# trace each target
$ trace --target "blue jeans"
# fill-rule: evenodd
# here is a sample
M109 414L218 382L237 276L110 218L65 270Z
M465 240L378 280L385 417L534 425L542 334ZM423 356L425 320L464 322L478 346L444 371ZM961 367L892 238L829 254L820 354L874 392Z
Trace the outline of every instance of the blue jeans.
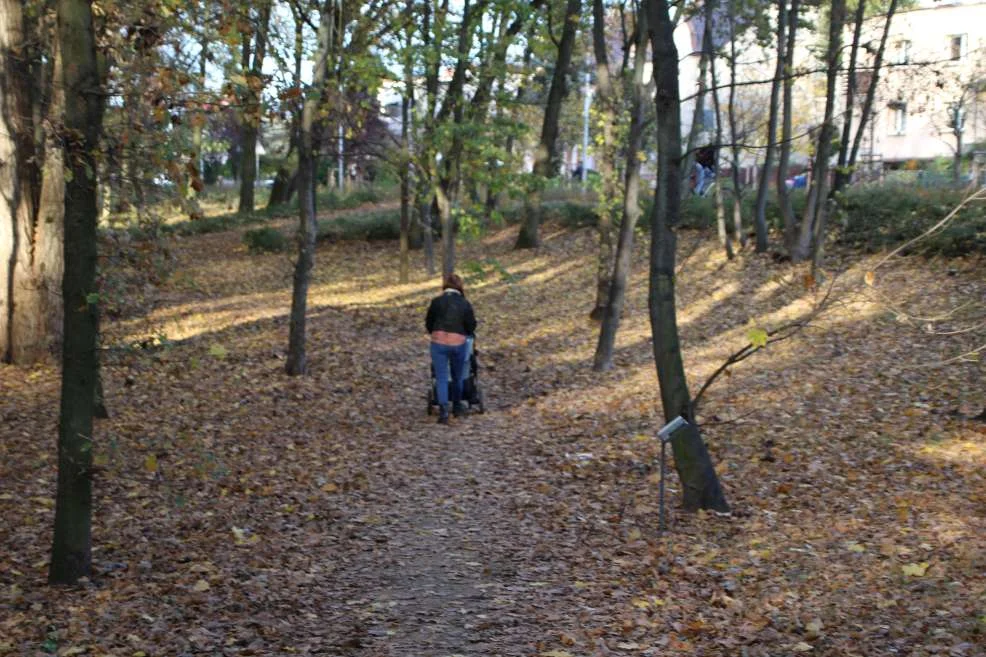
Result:
M449 380L450 374L452 381L452 402L460 402L462 398L463 388L462 372L467 352L466 344L455 346L437 344L433 342L430 348L432 363L435 371L438 405L446 408L449 402L448 396L449 392Z

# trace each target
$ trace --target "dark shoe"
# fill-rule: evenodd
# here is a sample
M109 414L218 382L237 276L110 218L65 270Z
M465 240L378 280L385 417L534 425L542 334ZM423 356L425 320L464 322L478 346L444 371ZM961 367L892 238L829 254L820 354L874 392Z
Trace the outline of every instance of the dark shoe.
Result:
M448 410L447 406L439 406L439 414L437 422L439 424L443 424L447 425L449 422Z
M456 417L460 417L466 414L466 407L464 403L460 402L455 402L453 406L453 415Z

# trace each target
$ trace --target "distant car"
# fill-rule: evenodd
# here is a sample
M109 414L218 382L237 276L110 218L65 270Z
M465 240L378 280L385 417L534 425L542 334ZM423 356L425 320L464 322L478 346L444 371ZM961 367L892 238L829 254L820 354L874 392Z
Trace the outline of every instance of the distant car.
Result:
M263 179L258 182L259 186L266 187L272 187L274 184L275 180L272 178L265 178L267 179Z

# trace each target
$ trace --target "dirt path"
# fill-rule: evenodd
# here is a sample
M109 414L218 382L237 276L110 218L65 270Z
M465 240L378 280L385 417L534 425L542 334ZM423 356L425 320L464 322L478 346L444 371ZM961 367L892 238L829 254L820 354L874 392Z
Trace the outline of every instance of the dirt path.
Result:
M357 530L362 540L376 542L376 549L363 551L348 565L346 578L359 572L360 606L368 610L362 643L365 655L528 655L530 638L539 634L534 618L535 578L527 569L537 541L521 517L510 511L521 492L513 488L526 457L517 442L491 430L497 418L476 416L463 419L450 428L437 427L406 432L396 438L396 447L376 466L392 474L370 504L361 508Z

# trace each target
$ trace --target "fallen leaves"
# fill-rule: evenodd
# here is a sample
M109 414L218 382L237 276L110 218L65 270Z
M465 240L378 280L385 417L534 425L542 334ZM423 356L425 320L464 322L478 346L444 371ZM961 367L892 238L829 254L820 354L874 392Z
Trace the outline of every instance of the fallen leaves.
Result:
M480 316L485 388L494 408L438 433L424 411L427 359L419 321L435 282L419 274L407 286L397 286L393 244L339 244L321 253L312 296L309 377L292 379L282 375L290 269L284 258L245 256L235 234L185 238L175 246L181 278L164 285L151 324L109 322L105 339L130 345L137 334L168 334L137 351L107 350L105 375L112 419L97 425L94 583L73 591L54 591L44 584L55 462L50 440L57 415L58 373L51 367L0 377L0 415L14 435L0 442L0 508L10 530L0 534L0 655L85 648L91 655L224 654L424 654L437 636L458 654L538 654L555 657L609 655L947 654L970 655L982 630L984 527L979 505L986 501L981 428L946 411L960 405L983 408L976 370L921 371L928 338L869 306L848 304L825 324L746 360L708 392L705 433L735 515L681 514L677 476L668 469L669 533L656 532L659 400L650 353L642 247L620 335L615 371L597 376L588 370L596 335L585 320L592 280L593 235L557 231L538 254L513 252L503 236L465 245L465 259L492 249L511 276L476 281L468 290ZM811 306L798 271L749 257L725 271L717 248L702 236L683 230L681 247L691 255L679 274L682 343L693 382L742 344L762 344L767 329ZM940 280L931 266L908 260L881 269L880 285L900 291L900 302L973 297L986 287L976 272Z

